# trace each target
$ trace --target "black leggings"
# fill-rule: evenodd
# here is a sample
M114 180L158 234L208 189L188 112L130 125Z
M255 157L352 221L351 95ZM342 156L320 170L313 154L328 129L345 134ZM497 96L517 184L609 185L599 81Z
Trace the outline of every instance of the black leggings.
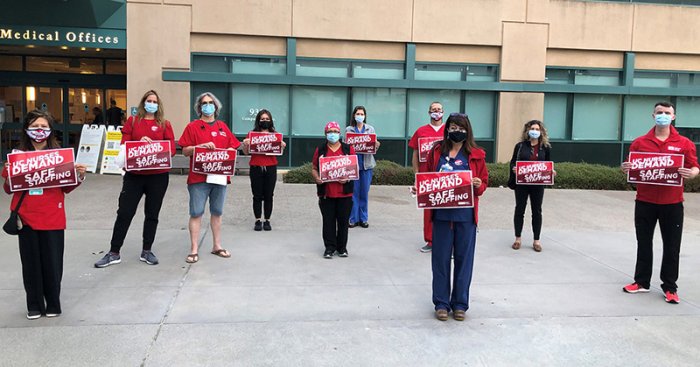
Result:
M62 313L60 302L61 283L63 272L64 240L64 230L35 230L26 224L19 233L19 250L22 266L22 275L26 295L27 311L37 311L43 314L48 313Z
M532 220L532 225L534 240L539 240L542 226L542 205L545 186L536 185L517 185L515 189L515 194L516 204L514 216L515 237L521 237L524 220L524 215L527 204L527 198L530 197Z
M264 217L267 221L271 217L273 206L273 196L277 178L277 166L250 166L250 179L253 198L253 211L256 219L261 218L263 203L264 201Z
M326 252L331 253L337 250L342 253L347 251L349 219L353 203L352 197L334 198L327 198L321 197L319 200L319 205L322 216L323 223L322 228L322 234Z

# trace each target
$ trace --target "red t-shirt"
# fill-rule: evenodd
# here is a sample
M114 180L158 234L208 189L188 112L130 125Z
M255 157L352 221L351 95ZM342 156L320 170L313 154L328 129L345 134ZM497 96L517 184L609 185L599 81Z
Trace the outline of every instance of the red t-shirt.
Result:
M655 137L655 126L646 134L635 139L630 147L630 152L644 152L661 153L684 154L684 168L700 167L697 160L696 147L688 138L681 136L673 126L670 126L671 131L669 136L665 141L661 141ZM655 185L647 184L637 184L637 194L636 199L640 201L656 204L672 204L683 202L683 187Z
M444 128L445 124L442 124L438 130L436 131L429 123L418 128L413 135L408 144L408 146L414 150L418 150L418 138L434 137L438 137L442 138L444 135ZM419 172L428 172L428 162L419 162Z
M274 166L278 165L277 156L271 155L251 154L251 158L249 164L251 166ZM247 135L247 139L250 139L250 131Z
M218 148L225 149L230 148L237 149L241 144L223 121L217 120L211 125L199 119L191 122L187 125L180 138L179 143L183 148L211 142ZM206 175L192 172L192 156L190 156L190 170L186 184L192 184L206 182ZM230 177L228 181L230 184Z
M325 196L331 198L335 198L352 197L352 193L347 194L343 192L343 184L336 182L326 182L325 185ZM338 156L342 156L344 155L341 147L339 145L338 150L334 151L329 147L327 148L326 157ZM317 171L319 170L318 163L319 159L319 155L318 148L316 148L313 158L312 162L313 166ZM354 148L350 145L350 155L356 154Z
M121 145L128 141L140 141L145 135L153 140L169 140L171 145L171 153L173 157L176 153L176 149L173 129L169 121L166 120L163 127L159 126L154 119L136 119L131 115L127 120L122 128L122 136ZM170 169L158 169L156 170L140 170L130 171L129 173L141 175L150 175L164 173L168 173Z

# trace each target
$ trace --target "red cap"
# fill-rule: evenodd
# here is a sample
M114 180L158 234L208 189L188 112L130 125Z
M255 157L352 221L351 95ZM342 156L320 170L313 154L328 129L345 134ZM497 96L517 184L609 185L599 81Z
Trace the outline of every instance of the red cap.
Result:
M333 121L331 121L327 123L324 130L324 133L328 131L330 129L334 128L340 131L340 126L337 122Z

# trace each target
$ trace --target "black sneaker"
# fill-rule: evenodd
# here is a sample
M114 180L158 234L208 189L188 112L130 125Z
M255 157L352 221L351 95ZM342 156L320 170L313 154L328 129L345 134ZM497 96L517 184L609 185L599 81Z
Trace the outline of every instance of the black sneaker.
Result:
M149 265L155 265L159 263L159 262L156 256L151 251L147 251L143 250L140 256L140 261L146 262Z
M109 266L113 264L117 264L121 262L120 254L115 254L111 252L109 252L103 256L103 258L96 262L94 265L97 268L103 268Z
M348 228L355 228L357 225L357 223L349 223Z
M27 319L32 320L33 320L37 319L41 317L41 312L37 311L28 311L27 315Z
M326 251L325 253L324 251L323 257L326 259L332 259L333 257L333 252Z
M348 253L346 249L345 251L340 252L339 250L337 253L338 257L344 257L342 258L348 257Z
M59 312L52 312L54 313L47 312L46 315L46 317L51 318L56 317L58 317L62 314Z
M369 226L370 225L366 222L361 222L359 223L360 227L364 228L368 228Z
M260 220L256 220L254 228L255 231L262 231L263 228L262 223Z
M272 229L271 225L270 224L269 220L266 220L263 224L263 229L266 231L271 231Z

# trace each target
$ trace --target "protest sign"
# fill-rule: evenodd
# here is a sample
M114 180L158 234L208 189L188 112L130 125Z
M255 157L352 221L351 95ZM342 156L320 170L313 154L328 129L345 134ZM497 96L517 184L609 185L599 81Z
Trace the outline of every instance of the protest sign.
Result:
M652 153L640 152L630 152L629 157L629 163L632 165L628 173L627 181L631 183L660 185L671 186L683 186L683 181L682 177L678 171L678 169L683 167L684 163L684 156L680 154Z
M442 137L427 137L418 139L419 155L419 162L427 162L428 155L435 142L444 140Z
M356 155L341 155L343 156L320 157L319 162L319 171L320 177L323 182L327 182L347 180L357 180L359 177L359 173L357 157Z
M429 209L438 208L442 209L453 208L466 208L473 207L473 200L472 171L453 171L451 172L430 172L416 173L416 197L418 209Z
M8 179L11 192L39 188L47 188L67 186L72 186L77 184L77 173L75 169L74 158L74 152L72 148L65 148L61 149L57 149L34 151L12 153L8 154L9 172Z
M195 147L192 164L192 172L202 174L233 175L235 171L236 151L234 150L222 149L208 149L199 147Z
M552 161L516 161L516 183L519 185L554 185L553 172L554 170Z
M154 141L150 142L142 141L127 141L125 144L126 153L125 160L125 169L128 171L141 170L168 169L172 167L171 156L171 145L169 141Z
M283 137L281 133L273 133L257 132L251 131L249 134L250 143L249 144L249 154L272 155L282 155L282 147Z
M376 152L376 134L372 134L352 133L348 132L346 135L346 144L352 145L356 153L375 154Z

